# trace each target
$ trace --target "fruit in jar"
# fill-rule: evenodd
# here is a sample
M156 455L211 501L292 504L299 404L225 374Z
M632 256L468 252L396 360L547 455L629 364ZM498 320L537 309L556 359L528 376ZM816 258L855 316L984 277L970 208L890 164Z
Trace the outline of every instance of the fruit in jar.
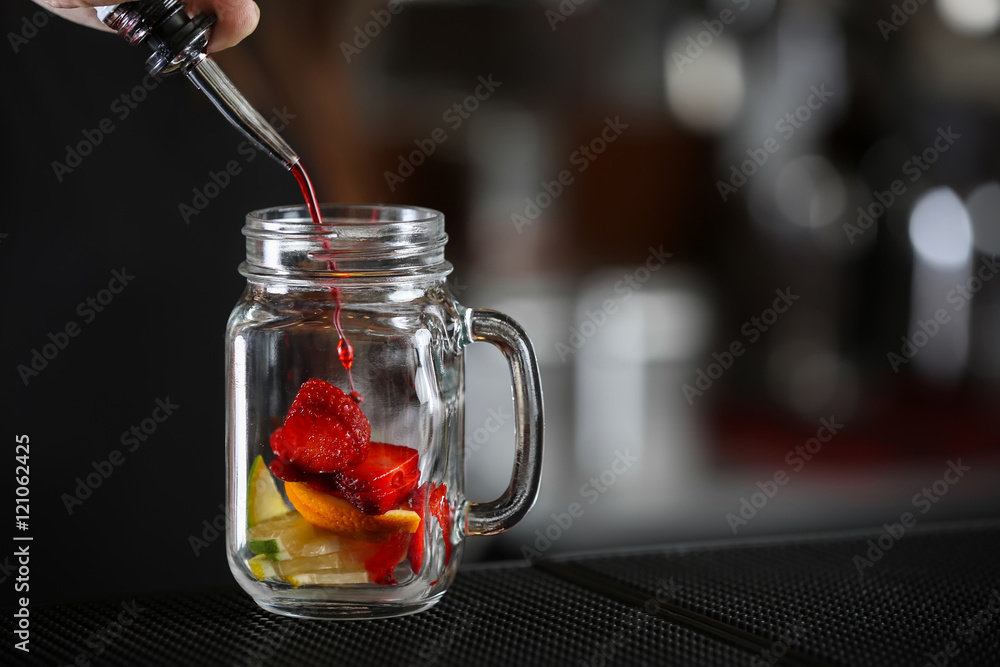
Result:
M342 550L320 556L295 558L277 563L274 571L285 578L293 576L325 571L364 571L366 561L379 549L381 545L360 542L352 547L346 546Z
M248 480L247 499L247 524L250 529L261 522L267 521L287 514L291 511L286 504L280 492L272 475L263 461L263 457L258 454L251 466Z
M425 537L430 527L424 524L427 509L434 518L440 527L445 544L445 560L446 564L450 562L452 548L451 539L451 508L447 498L447 487L443 484L437 484L430 482L422 485L415 491L410 502L410 508L420 516L421 522L419 529L413 536L408 546L407 555L412 570L419 574L423 564Z
M416 489L420 475L417 452L414 448L372 441L369 446L367 455L359 464L331 473L311 473L303 470L293 463L279 458L271 462L271 470L285 482L304 482L315 489L344 499L366 514L378 515L399 507L407 501Z
M283 425L271 434L270 445L275 455L306 473L331 473L361 463L367 455L371 431L370 423L359 406L349 395L330 383L319 379L309 379L301 386L288 412Z
M441 529L445 546L445 561L447 565L450 561L452 546L451 538L452 518L451 507L447 497L447 487L443 484L438 485L430 483L431 493L429 507L431 513L436 519Z
M408 509L395 509L376 515L365 514L345 500L313 488L305 482L285 482L285 490L290 501L296 509L309 523L337 534L357 539L371 539L381 533L415 533L420 523L420 518L418 514Z
M313 557L299 557L281 561L272 561L265 555L254 556L248 562L252 574L260 581L272 580L283 581L297 587L303 585L368 583L372 580L366 568L366 562L382 546L359 543L353 547L345 547L341 551Z
M422 569L426 534L425 513L435 517L444 536L446 562L450 560L451 508L444 485L425 484L418 489L420 474L418 452L414 448L371 440L371 427L359 406L341 390L322 380L309 380L302 385L282 425L271 434L270 443L276 457L270 464L270 471L284 482L284 492L299 518L328 540L340 538L340 546L313 547L321 551L304 557L301 544L317 545L316 536L309 536L298 520L288 519L285 526L269 526L277 534L254 534L250 547L259 555L255 562L260 574L294 583L345 583L338 570L362 565L371 581L381 584L396 584L395 567L408 557L414 573ZM338 576L333 576L317 557L337 562Z
M305 519L297 512L291 512L279 518L259 523L247 531L247 546L253 553L266 555L272 560L281 561L296 557L313 557L337 552L340 547L340 536L316 527Z
M261 581L272 579L280 578L277 574L274 561L269 560L266 555L258 555L248 559L248 565L255 578Z
M326 476L322 479L308 478L310 486L343 498L366 514L378 515L399 507L408 500L416 488L420 475L417 452L414 448L371 441L367 456L361 463Z
M395 568L406 556L412 536L404 533L394 533L389 538L376 552L365 561L365 568L368 574L375 583L382 585L394 585L398 583L394 575Z
M318 572L311 572L298 575L290 575L284 579L296 587L308 585L337 585L370 583L369 574L365 570L356 571L340 572L336 571Z

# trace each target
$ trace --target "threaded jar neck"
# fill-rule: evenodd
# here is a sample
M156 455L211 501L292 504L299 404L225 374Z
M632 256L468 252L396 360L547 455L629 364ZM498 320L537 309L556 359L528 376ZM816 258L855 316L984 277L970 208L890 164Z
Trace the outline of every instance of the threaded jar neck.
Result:
M340 287L440 281L452 271L451 264L444 259L444 249L448 237L444 230L444 216L439 212L421 207L368 205L322 205L322 227L313 223L305 206L275 207L254 211L247 215L243 233L246 238L246 261L241 264L239 271L252 282L304 285L335 278Z

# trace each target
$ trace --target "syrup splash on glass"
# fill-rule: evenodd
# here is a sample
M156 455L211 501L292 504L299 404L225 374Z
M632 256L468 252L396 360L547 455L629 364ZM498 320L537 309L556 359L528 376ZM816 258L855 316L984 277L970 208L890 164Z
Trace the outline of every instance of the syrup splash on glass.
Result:
M355 389L352 372L354 357L353 347L344 333L341 323L342 305L339 290L336 286L331 285L329 289L335 303L334 320L339 339L337 349L338 356L347 373L350 389L350 396L358 403L362 402L363 398ZM300 187L313 223L319 227L323 227L319 206L313 186L307 172L300 161L291 166L290 170ZM331 271L336 270L336 263L331 259L327 259L327 269ZM322 245L324 249L329 250L330 246L329 241L324 238Z

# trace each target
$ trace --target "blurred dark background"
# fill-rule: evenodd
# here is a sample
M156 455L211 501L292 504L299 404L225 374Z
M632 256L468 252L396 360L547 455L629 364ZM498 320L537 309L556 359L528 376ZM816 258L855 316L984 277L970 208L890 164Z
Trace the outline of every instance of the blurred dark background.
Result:
M548 410L543 492L530 519L506 535L468 540L465 562L552 554L572 550L882 525L911 510L921 523L998 515L1000 508L996 402L1000 379L1000 281L992 258L1000 250L998 160L1000 2L960 0L892 3L767 1L407 2L388 15L386 2L262 1L262 25L244 44L218 55L218 62L265 116L276 118L311 170L322 201L419 204L444 211L451 239L448 249L463 304L502 309L520 320L536 342ZM46 603L231 584L221 535L224 470L223 329L241 289L242 217L254 208L300 202L294 180L267 158L246 151L240 138L185 79L143 83L145 50L51 17L27 0L11 0L1 8L4 173L0 240L7 498L13 498L15 436L30 435L32 601ZM507 370L498 353L469 348L466 425L470 498L487 500L505 487L512 437ZM160 400L177 407L141 441L125 434L151 417ZM438 127L447 139L429 155L415 154ZM573 502L584 509L568 528L557 519ZM0 579L11 584L10 549L0 553ZM77 489L94 470L110 471L96 488Z

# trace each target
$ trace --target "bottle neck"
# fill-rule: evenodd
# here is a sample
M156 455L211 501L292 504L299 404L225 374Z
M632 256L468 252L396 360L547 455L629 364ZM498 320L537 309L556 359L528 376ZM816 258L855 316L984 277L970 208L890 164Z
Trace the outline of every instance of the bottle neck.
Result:
M325 205L321 207L323 226L315 226L304 206L277 207L251 212L242 231L246 237L247 260L241 264L240 271L252 283L285 285L301 288L335 286L339 289L404 286L422 287L442 282L453 268L443 255L448 236L444 233L444 216L439 212L419 207L363 205Z

